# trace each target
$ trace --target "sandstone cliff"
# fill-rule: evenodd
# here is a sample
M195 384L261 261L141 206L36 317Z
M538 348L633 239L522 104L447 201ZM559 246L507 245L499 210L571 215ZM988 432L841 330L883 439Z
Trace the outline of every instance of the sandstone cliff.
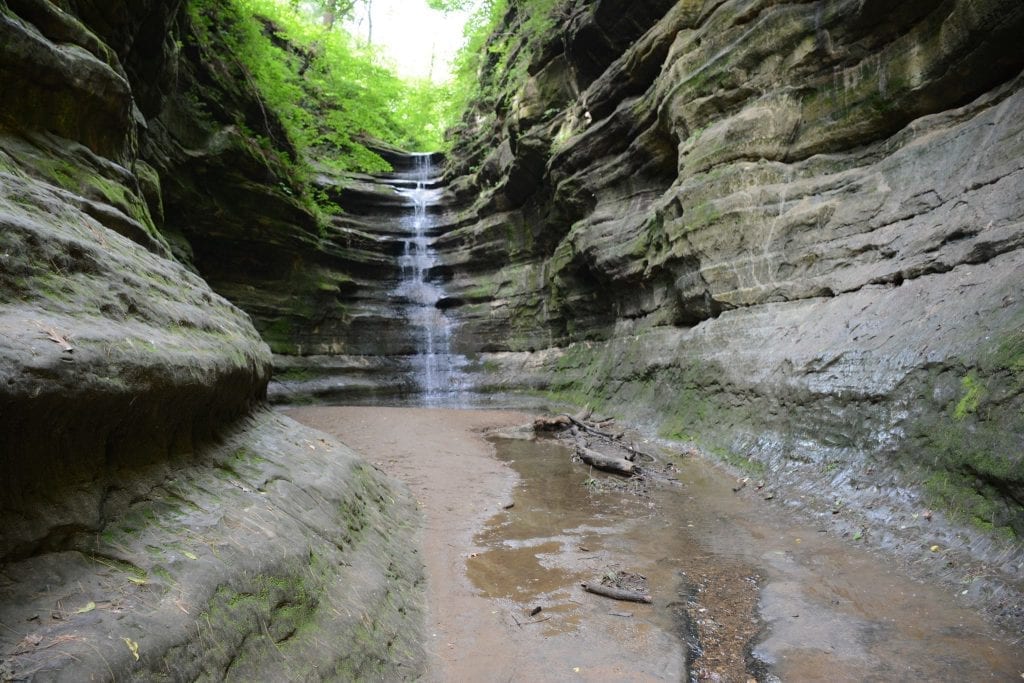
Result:
M260 108L253 92L217 71L230 56L223 46L208 60L191 32L189 14L177 0L122 2L0 0L0 80L7 94L0 103L0 547L0 678L20 680L42 672L55 679L204 678L413 676L420 662L420 563L406 548L416 537L417 516L397 484L368 466L342 445L263 409L271 355L246 313L215 292L193 270L225 273L241 266L225 252L266 269L291 269L292 253L317 254L318 230L310 214L287 194L289 178L238 131L238 117ZM231 113L199 115L202 95ZM318 636L326 630L345 647L325 646ZM231 294L231 278L212 279ZM224 272L206 265L223 261Z
M918 513L936 505L954 520L943 540L967 557L989 557L1001 566L1000 580L1018 584L1024 517L1024 309L1020 285L1024 264L1024 45L1024 5L1006 0L931 2L668 2L635 4L600 0L564 4L556 32L498 47L525 53L524 68L485 73L485 97L467 117L450 158L451 202L463 207L439 242L461 351L491 351L489 388L540 387L568 401L591 402L656 426L663 436L697 442L762 478L791 486L795 493L851 504L879 543L908 548L927 530ZM513 4L499 35L515 35L525 21Z
M481 97L455 131L434 245L440 259L429 278L447 289L440 306L454 323L453 351L469 356L477 391L529 390L569 402L592 403L648 424L663 436L697 442L730 462L830 505L838 501L862 512L851 533L870 527L880 543L905 547L924 530L970 557L998 560L1006 580L1017 583L1024 526L1023 309L1019 287L1024 245L1024 93L1022 87L1024 8L1009 0L903 3L897 9L881 2L654 2L638 7L615 0L556 2L548 30L537 33L531 3L513 2L487 50ZM416 389L402 346L358 347L331 322L319 348L358 349L359 357L280 357L276 394L294 399L317 395L349 400L369 391ZM378 335L383 311L395 315L393 270L340 295L352 324ZM397 227L366 250L396 254ZM950 526L925 524L919 514L934 507L949 514ZM366 203L369 219L392 226L394 213Z
M841 505L851 534L911 555L939 541L962 578L979 559L990 563L972 596L1012 617L1024 558L1024 312L1019 284L1024 264L1024 9L1017 0L842 2L574 0L557 4L553 29L531 34L523 5L514 2L492 44L481 97L455 134L433 238L439 261L427 277L447 290L439 306L454 323L453 350L469 357L477 390L541 391L547 398L598 405L679 441L693 441L778 488L794 506ZM345 211L324 220L299 198L310 189L290 171L288 144L225 46L198 36L186 4L176 1L0 0L0 82L18 95L0 101L0 466L3 475L0 604L4 652L26 651L0 664L3 676L77 663L99 676L269 677L285 667L326 676L413 675L418 661L418 563L395 550L411 542L416 517L390 483L341 446L262 409L273 351L280 397L415 393L414 358L423 341L409 335L408 304L398 293L410 158L384 149L396 172L385 177L320 175L311 182ZM314 646L323 627L360 646L344 652ZM37 657L22 634L63 646ZM369 624L337 614L379 614Z

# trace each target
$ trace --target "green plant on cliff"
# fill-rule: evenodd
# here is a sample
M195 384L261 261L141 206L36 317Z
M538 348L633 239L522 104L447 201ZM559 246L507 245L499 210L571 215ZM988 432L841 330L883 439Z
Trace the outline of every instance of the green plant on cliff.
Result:
M227 48L230 69L240 72L246 84L258 93L261 110L255 121L244 121L245 113L238 113L240 127L261 129L251 136L269 151L293 148L298 158L292 159L301 175L316 165L335 171L354 170L372 172L389 170L389 164L367 146L368 139L423 150L439 143L440 132L424 124L431 112L421 86L407 84L382 62L371 48L362 46L336 22L322 22L318 16L304 11L301 4L282 0L190 0L190 14L197 39L203 45L218 43ZM281 135L269 117L272 113L280 122L287 140L276 139Z
M964 391L963 395L957 404L954 409L954 417L958 420L963 420L969 415L976 412L982 399L986 393L983 385L974 371L963 378L961 383Z
M959 395L950 401L946 413L925 418L912 429L910 435L925 456L924 462L927 472L924 483L932 505L945 510L954 517L1006 538L1017 538L1024 534L1024 514L1019 503L1024 487L1024 461L1017 436L1024 427L1024 397L1020 377L1024 354L1024 336L1014 333L983 353L977 366L961 378Z
M504 94L511 95L525 81L530 60L541 43L562 18L562 10L570 4L564 0L431 0L427 3L436 9L448 11L475 7L464 30L465 41L454 59L452 80L446 85L447 104L442 114L446 127L454 126L467 115L471 115L470 107L474 102L480 111L491 109Z

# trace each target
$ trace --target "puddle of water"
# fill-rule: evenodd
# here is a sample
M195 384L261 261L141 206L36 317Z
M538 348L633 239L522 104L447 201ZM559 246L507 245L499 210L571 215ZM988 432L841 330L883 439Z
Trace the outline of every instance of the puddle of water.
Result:
M544 654L563 670L565 661L582 663L575 675L588 680L680 680L686 676L684 635L670 605L678 602L682 545L674 527L663 524L649 500L615 492L595 492L584 483L592 476L596 479L607 477L570 461L570 451L554 441L496 440L498 458L510 464L521 478L513 493L514 507L493 517L474 540L480 551L467 560L467 574L474 586L486 596L509 603L526 627L542 629ZM583 592L580 582L598 582L606 572L631 571L649 578L654 605L618 602ZM540 605L544 610L531 620L528 609Z
M543 629L552 642L570 640L538 655L556 661L587 649L600 651L591 659L590 679L601 680L600 672L617 671L620 680L676 680L686 677L687 640L694 660L690 676L694 681L717 675L723 680L767 679L769 673L784 680L1020 680L1024 667L1024 655L970 611L954 605L946 592L909 580L881 558L792 520L777 509L732 493L733 481L699 458L680 461L681 487L656 488L649 499L616 492L594 492L585 483L589 476L606 477L570 461L569 452L558 443L497 440L497 455L519 474L512 508L493 517L474 540L480 551L467 560L467 574L476 589L526 615L531 606L542 606L544 622L526 627ZM606 571L632 571L648 577L654 605L621 603L583 593L578 583L598 580Z

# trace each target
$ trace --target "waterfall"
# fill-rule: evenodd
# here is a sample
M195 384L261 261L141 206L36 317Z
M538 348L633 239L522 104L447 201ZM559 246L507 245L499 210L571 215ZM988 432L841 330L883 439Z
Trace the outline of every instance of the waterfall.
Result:
M402 223L409 235L404 241L403 253L399 258L401 277L397 293L406 306L406 316L416 351L412 364L415 377L424 401L427 405L457 404L463 388L464 368L468 359L451 352L452 321L436 306L445 294L442 286L430 280L431 269L438 264L438 256L431 243L436 222L428 209L440 199L442 190L433 186L438 182L430 154L419 154L414 156L415 167L412 179L415 183L414 188L398 190L410 200L412 212Z

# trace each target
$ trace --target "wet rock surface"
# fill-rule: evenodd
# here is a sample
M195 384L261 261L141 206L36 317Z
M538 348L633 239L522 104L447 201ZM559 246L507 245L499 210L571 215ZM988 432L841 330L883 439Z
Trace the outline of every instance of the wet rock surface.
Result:
M414 679L422 662L422 564L417 553L418 517L402 485L384 476L335 440L266 411L235 424L200 461L168 461L153 466L146 476L122 472L120 497L145 480L146 491L133 493L120 510L93 530L35 555L0 566L0 649L4 679L87 680L91 679L269 680L299 678L314 680Z
M674 3L635 16L615 2L571 3L560 29L532 44L526 74L487 73L491 96L466 120L449 165L451 201L464 206L438 240L458 352L479 356L475 386L504 391L519 386L640 420L662 435L698 442L723 459L771 478L805 506L825 511L839 499L878 542L914 558L928 555L920 536L938 531L955 576L973 575L972 557L994 568L973 599L1019 625L1022 581L1021 345L1024 310L1017 288L1023 232L1021 121L1023 51L1010 34L1024 23L1021 7L997 0L986 3L913 4L898 9L870 3ZM633 37L612 46L596 27L627 14L635 24ZM922 523L921 512L935 508L941 524ZM522 18L511 15L506 28L514 34ZM602 63L586 48L604 44Z
M1024 312L1019 293L1024 196L1022 5L1010 0L886 3L662 2L579 1L565 4L558 30L530 45L525 69L485 74L491 94L462 124L425 240L435 258L420 281L442 289L435 306L453 326L444 353L465 358L465 388L483 392L541 391L547 399L593 404L676 440L696 443L766 484L742 489L820 520L837 535L894 550L917 576L956 585L962 599L1019 628L1022 611ZM384 177L321 175L314 184L345 212L318 224L282 158L269 158L251 133L279 139L280 122L266 113L224 46L199 41L184 3L0 0L0 80L23 95L0 101L0 505L0 622L19 624L4 635L2 674L46 671L71 679L70 661L99 676L176 675L169 658L183 659L181 676L245 677L298 663L310 677L416 675L418 565L397 549L414 534L401 489L355 462L340 445L259 411L275 351L279 377L270 393L279 400L371 400L419 392L422 345L408 334L408 300L398 294L415 157L384 149L396 171ZM356 648L340 654L315 641L321 629L334 629ZM515 36L524 18L511 11L504 32ZM359 600L336 586L365 580ZM377 622L337 617L375 611ZM795 599L780 588L775 605ZM366 529L348 526L365 513Z
M181 204L191 201L209 218L244 205L264 216L253 251L279 240L304 250L319 239L316 227L282 188L277 175L228 121L190 120L180 105L198 70L215 68L188 51L189 23L182 3L174 1L53 3L34 0L0 0L0 80L18 94L0 101L0 512L0 680L285 679L415 678L421 665L422 567L415 550L420 519L401 485L377 472L341 444L263 409L272 355L247 314L219 294L195 271L213 251L191 250ZM237 89L219 100L227 107L254 95ZM218 227L236 229L240 224L221 220ZM224 234L209 230L211 246ZM204 187L199 199L184 189ZM203 172L223 172L220 183Z
M852 534L869 528L872 540L912 558L929 551L919 536L937 534L950 553L950 576L973 576L980 561L993 567L971 598L1011 623L1020 623L1024 558L1021 367L1024 350L1024 309L1017 286L1024 230L1022 50L1015 36L1024 25L1024 11L1013 1L914 3L896 8L877 3L654 3L639 12L613 0L561 4L556 29L538 38L523 27L528 18L510 10L499 36L514 36L502 48L525 53L522 69L483 72L486 96L464 120L448 160L447 192L436 204L436 280L444 287L443 311L452 323L451 352L468 356L465 386L479 392L541 392L550 399L592 405L638 421L663 436L699 443L722 459L767 477L807 509L827 512L841 500ZM399 368L415 366L405 355L359 362L386 372L325 373L309 362L305 377L275 384L274 395L342 401L414 387ZM920 516L935 509L934 524Z

